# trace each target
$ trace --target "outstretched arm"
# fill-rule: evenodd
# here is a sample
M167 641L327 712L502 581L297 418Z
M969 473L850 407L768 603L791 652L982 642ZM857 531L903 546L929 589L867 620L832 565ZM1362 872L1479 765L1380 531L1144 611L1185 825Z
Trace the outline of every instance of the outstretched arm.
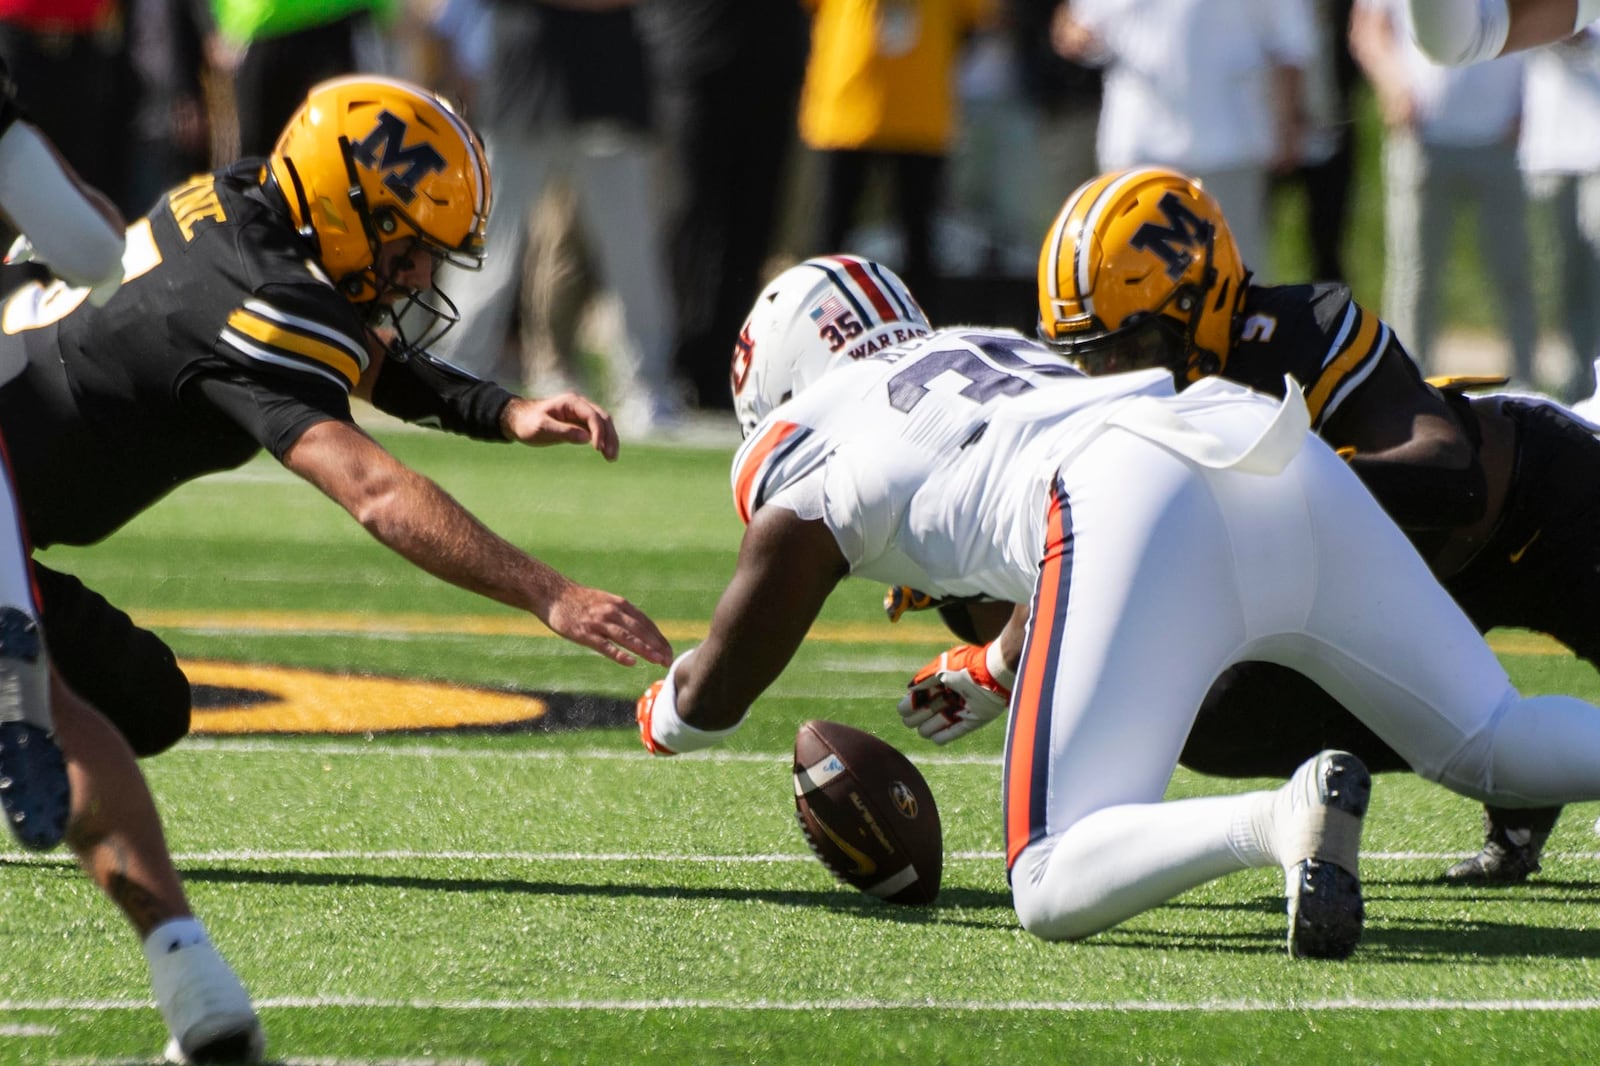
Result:
M742 542L735 574L718 602L706 641L676 670L680 713L686 722L704 729L724 728L738 722L760 693L779 676L799 647L832 590L849 570L833 534L822 520L804 520L783 506L763 507L752 520Z
M833 588L847 572L848 566L831 532L821 520L804 520L783 507L767 506L756 513L743 539L735 575L720 599L706 641L677 660L666 677L649 688L639 702L637 717L644 746L654 754L667 755L702 749L721 741L738 727L757 696L785 669Z
M664 665L672 660L670 644L646 615L620 596L576 584L492 532L434 482L407 467L353 424L329 419L308 428L283 457L284 465L340 504L378 540L420 568L451 584L534 614L560 636L597 651L624 665L633 665L636 656Z
M537 400L516 396L493 382L481 379L426 352L417 352L402 360L391 359L380 338L370 331L367 338L369 364L354 393L395 417L488 441L514 441L534 446L563 443L588 444L610 461L618 458L618 437L610 415L591 400L572 392Z

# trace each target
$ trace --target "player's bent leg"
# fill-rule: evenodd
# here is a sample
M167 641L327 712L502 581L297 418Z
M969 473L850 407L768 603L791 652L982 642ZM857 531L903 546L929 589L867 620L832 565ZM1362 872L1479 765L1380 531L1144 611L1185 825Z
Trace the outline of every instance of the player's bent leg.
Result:
M217 953L191 911L165 841L158 813L131 749L115 727L57 678L52 687L57 723L73 786L75 805L67 839L87 873L122 912L143 940L158 1003L174 1037L167 1055L172 1062L260 1061L262 1041L260 1027L241 984Z
M191 688L172 651L156 634L136 625L129 616L74 576L35 563L34 567L43 606L42 620L51 651L51 662L70 687L114 724L138 757L148 757L166 750L188 733L191 719Z
M65 759L55 739L49 682L50 669L39 627L31 613L14 605L0 607L0 809L11 832L24 847L43 851L57 846L66 835L71 809L71 787Z
M130 748L115 728L57 677L52 686L58 731L73 786L73 812L67 840L86 872L121 910L142 938L163 921L190 915L190 909L168 851L157 808Z
M1496 711L1465 739L1453 757L1428 776L1455 791L1498 806L1532 808L1600 798L1600 709L1574 697L1555 695L1522 697L1508 685Z
M1071 940L1098 933L1196 886L1240 869L1276 865L1284 870L1288 919L1287 947L1291 957L1343 959L1351 954L1360 939L1365 919L1358 874L1359 836L1370 795L1371 776L1353 754L1329 751L1308 760L1285 785L1275 791L1157 803L1121 805L1093 813L1063 831L1034 841L1020 853L1011 871L1014 904L1024 928L1045 940Z
M1014 904L1023 928L1044 940L1076 940L1106 930L1195 886L1250 867L1272 865L1276 861L1258 841L1254 827L1266 793L1247 794L1112 806L1088 815L1062 831L1036 839L1020 852L1010 871Z

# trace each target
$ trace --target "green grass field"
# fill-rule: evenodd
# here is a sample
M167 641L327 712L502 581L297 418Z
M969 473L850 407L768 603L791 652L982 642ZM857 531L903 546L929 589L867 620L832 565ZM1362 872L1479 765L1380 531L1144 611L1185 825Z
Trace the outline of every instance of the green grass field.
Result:
M1217 882L1081 944L1044 945L1017 928L999 855L998 728L941 751L905 735L891 706L908 674L949 642L929 619L883 624L876 586L842 588L811 641L735 738L712 754L652 761L627 725L588 731L196 737L145 765L197 908L259 1001L274 1060L292 1063L750 1062L769 1063L995 1062L1006 1056L1050 1062L1591 1062L1600 1057L1600 891L1594 804L1569 809L1534 884L1501 891L1448 891L1431 879L1480 839L1476 805L1408 777L1380 777L1366 836L1367 938L1347 964L1293 964L1284 956L1280 874L1260 870ZM184 656L632 700L660 671L620 668L521 624L514 613L447 588L389 556L330 504L266 461L184 489L100 547L47 554L159 629ZM630 448L615 467L575 448L533 453L405 432L384 439L503 532L580 580L620 591L654 614L681 650L700 634L731 568L740 530L727 494L728 449ZM37 1064L149 1062L164 1040L135 938L62 856L30 858L0 842L1 1062ZM916 757L940 801L948 848L944 892L932 909L895 909L840 888L809 854L794 821L788 759L795 728L806 717L830 717L876 731ZM1524 688L1600 694L1594 673L1539 641L1514 633L1496 644ZM1254 787L1178 774L1173 796Z

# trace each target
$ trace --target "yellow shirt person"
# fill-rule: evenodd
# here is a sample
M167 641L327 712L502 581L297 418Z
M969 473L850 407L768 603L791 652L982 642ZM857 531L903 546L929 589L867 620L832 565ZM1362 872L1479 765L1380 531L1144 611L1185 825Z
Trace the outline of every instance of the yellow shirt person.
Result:
M799 122L802 139L810 148L822 150L871 149L942 154L949 149L955 130L955 74L964 36L993 19L995 0L805 0L813 12L812 46L801 99Z

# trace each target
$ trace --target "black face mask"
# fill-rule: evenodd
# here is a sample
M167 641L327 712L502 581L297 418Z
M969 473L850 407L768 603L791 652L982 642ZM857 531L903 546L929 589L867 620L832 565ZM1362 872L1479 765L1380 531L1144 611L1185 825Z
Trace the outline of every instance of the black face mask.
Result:
M434 283L429 289L416 289L396 283L392 278L411 269L413 255L432 255L435 278L444 257L433 251L419 239L410 250L392 261L388 277L371 277L379 297L370 302L366 315L367 325L383 344L389 355L402 361L415 351L428 351L461 319L456 304ZM382 298L391 293L401 293L399 298L391 302Z
M1051 341L1051 346L1091 376L1159 367L1178 372L1187 366L1188 348L1179 325L1164 315L1149 315L1117 330L1081 339Z

